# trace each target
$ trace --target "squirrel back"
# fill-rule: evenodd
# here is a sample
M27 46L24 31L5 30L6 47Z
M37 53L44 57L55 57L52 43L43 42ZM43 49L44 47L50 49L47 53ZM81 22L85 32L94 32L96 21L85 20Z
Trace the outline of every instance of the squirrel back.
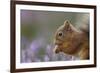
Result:
M76 29L68 20L66 20L63 25L60 26L57 30L55 34L54 40L55 46L54 50L56 54L57 53L62 52L66 54L72 55L73 56L77 56L81 59L88 59L89 57L89 40L88 31L87 30L82 28L81 30Z

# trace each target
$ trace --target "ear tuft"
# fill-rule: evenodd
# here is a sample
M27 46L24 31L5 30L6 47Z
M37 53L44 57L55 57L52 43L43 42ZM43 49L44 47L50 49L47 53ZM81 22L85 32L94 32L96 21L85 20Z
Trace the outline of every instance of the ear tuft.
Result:
M69 24L71 23L67 20L63 23L65 24Z
M68 28L70 27L70 23L67 19L64 23L64 25L67 29Z

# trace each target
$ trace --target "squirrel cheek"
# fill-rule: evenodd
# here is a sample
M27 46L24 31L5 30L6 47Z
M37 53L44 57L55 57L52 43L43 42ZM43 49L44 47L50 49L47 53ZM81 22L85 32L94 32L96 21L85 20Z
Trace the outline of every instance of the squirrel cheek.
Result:
M64 43L63 45L62 43L62 48L68 48L68 43Z

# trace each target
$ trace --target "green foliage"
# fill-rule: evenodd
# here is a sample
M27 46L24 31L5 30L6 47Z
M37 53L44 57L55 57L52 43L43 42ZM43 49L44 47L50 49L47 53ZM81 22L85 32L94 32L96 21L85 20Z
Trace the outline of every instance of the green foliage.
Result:
M30 24L24 25L26 24L22 24L25 26L21 26L21 35L31 39L32 38L34 38L37 33L37 28Z

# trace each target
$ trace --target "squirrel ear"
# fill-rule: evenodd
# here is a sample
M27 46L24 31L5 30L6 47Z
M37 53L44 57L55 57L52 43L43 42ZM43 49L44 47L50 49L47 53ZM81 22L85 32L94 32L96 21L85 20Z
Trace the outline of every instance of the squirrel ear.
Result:
M64 27L68 29L72 28L70 27L70 23L67 19L64 23Z

